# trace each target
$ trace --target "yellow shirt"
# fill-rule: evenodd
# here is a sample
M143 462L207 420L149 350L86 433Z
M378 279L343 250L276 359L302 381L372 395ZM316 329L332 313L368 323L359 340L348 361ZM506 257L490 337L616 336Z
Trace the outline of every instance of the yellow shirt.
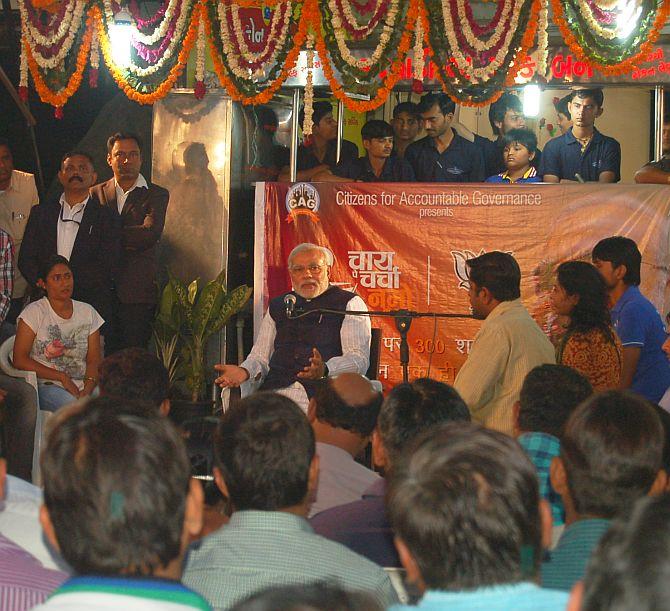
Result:
M12 298L21 298L26 294L28 286L27 282L20 273L17 267L17 263L24 234L31 208L39 203L39 199L33 175L22 171L13 170L8 190L0 191L0 228L4 229L12 237L14 244L14 286L12 294Z
M536 366L547 363L555 364L555 349L519 300L501 302L487 317L476 335L467 360L458 373L454 385L469 408L473 419L488 427L511 435L513 431L513 405L519 398L520 390L527 373Z

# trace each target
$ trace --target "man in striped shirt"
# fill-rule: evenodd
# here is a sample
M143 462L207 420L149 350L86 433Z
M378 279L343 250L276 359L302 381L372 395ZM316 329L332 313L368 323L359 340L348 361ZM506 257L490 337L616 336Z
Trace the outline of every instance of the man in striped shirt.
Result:
M30 609L44 601L51 591L66 579L67 575L59 571L45 568L39 560L2 533L0 533L0 608L4 611L22 611ZM0 459L0 498L5 499L5 486L7 478L7 467L5 459Z

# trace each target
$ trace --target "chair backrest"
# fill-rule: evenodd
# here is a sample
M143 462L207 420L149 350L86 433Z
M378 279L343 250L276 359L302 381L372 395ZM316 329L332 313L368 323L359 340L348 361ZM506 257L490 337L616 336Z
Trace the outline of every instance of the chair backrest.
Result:
M0 345L0 368L4 372L9 374L9 371L14 369L13 365L11 360L14 346L15 337L16 336L12 335Z
M380 350L382 335L382 330L378 328L371 328L371 334L370 349L369 366L365 376L371 380L376 380L378 376L380 360Z

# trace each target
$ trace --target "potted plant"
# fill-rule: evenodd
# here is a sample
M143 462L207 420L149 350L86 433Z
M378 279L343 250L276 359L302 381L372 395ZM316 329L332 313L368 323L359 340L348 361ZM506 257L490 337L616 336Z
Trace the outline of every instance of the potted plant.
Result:
M203 287L197 278L187 286L170 274L168 282L162 292L155 320L153 333L157 354L169 371L171 386L176 382L180 371L183 375L190 401L196 403L205 397L206 368L205 359L206 348L209 338L220 331L233 315L239 312L251 297L252 289L245 284L227 293L225 286L225 273L223 270L214 280L207 282Z

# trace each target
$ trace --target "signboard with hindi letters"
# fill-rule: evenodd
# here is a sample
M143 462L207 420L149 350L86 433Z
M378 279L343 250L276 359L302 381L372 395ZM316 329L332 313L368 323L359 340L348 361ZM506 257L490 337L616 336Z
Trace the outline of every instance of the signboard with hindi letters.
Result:
M256 248L255 313L256 329L269 299L291 289L286 262L289 252L299 243L310 242L331 248L335 258L330 281L360 294L371 310L381 311L405 309L422 312L469 314L467 259L498 249L513 254L522 269L522 302L549 337L558 331L549 298L557 265L572 258L590 260L591 249L600 238L621 234L635 239L643 255L642 289L664 316L670 303L668 286L670 187L651 185L533 185L352 183L259 183L256 202ZM482 322L466 317L455 319L423 318L413 321L409 332L410 379L427 375L451 384L466 357ZM381 317L372 319L373 326L382 328L380 379L388 388L403 379L399 359L400 336L392 318Z

